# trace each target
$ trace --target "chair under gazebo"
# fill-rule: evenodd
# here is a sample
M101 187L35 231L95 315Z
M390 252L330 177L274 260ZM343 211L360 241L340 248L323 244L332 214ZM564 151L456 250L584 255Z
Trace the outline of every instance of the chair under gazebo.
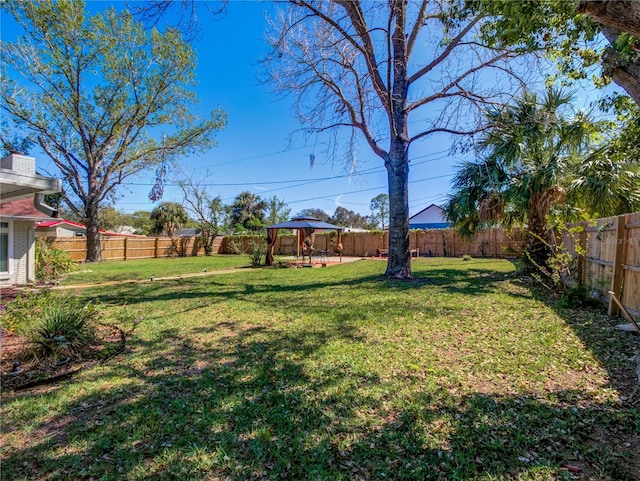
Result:
M342 241L341 237L343 228L320 220L313 217L303 216L305 217L294 217L288 221L272 225L267 227L267 251L265 261L266 265L272 265L274 258L273 252L277 239L277 235L278 229L289 229L297 231L297 256L298 258L302 249L303 259L305 254L309 255L311 263L311 255L314 253L315 231L336 230L338 234L338 242L336 248L341 253Z

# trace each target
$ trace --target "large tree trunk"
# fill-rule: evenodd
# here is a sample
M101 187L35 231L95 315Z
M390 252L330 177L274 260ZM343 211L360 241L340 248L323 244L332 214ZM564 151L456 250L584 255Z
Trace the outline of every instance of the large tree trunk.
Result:
M99 231L98 220L98 211L97 206L86 209L86 217L85 221L86 225L86 262L99 262L101 259L101 251Z
M580 0L578 6L578 12L591 16L597 22L604 26L612 27L628 33L640 39L640 2L637 0Z
M407 37L405 33L406 10L407 6L406 0L394 3L394 10L395 26L392 38L393 48L393 81L390 108L390 133L391 137L389 153L385 161L388 174L390 214L389 225L389 252L387 269L385 275L396 278L411 278L411 256L409 246L408 174L409 170L408 153L409 145L407 99L408 91L408 66Z
M609 76L631 96L638 105L640 105L640 53L636 51L631 53L629 57L623 59L613 46L619 35L624 32L635 37L640 41L640 1L636 0L627 1L619 0L580 0L578 7L578 11L590 16L600 24L604 35L612 46L605 50L602 60L605 74Z
M389 192L389 252L386 276L397 278L411 278L411 260L409 246L409 232L408 179L407 144L392 149L387 165Z
M640 52L634 52L627 58L623 58L614 47L607 47L603 55L602 61L605 74L610 76L616 83L626 90L639 106L640 104ZM602 25L602 31L611 45L614 45L618 37L622 32L618 29Z

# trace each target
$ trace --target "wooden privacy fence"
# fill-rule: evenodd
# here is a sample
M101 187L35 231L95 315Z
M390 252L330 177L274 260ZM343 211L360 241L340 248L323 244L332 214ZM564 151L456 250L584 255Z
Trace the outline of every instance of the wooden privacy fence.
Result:
M436 229L432 230L410 230L410 248L421 256L458 257L466 254L479 257L515 257L521 254L524 241L524 231L519 229L508 230L492 229L484 232L471 239L461 238L455 229ZM203 255L205 250L199 237L156 238L134 237L110 237L101 239L101 254L103 260L121 260ZM388 232L363 232L342 234L343 251L344 256L374 256L379 251L388 250L389 240ZM219 254L250 253L255 242L264 242L263 236L219 236L214 240L213 252ZM86 257L86 238L50 238L51 247L69 252L75 261L83 261ZM274 251L278 255L297 255L296 235L278 235ZM314 246L316 250L326 250L334 253L338 238L335 232L317 234Z
M609 301L608 291L613 291L625 307L635 316L640 316L640 212L621 216L599 219L594 222L569 223L561 236L566 250L577 260L577 268L572 271L572 275L602 299ZM525 231L521 229L492 229L485 231L470 239L461 238L455 229L410 230L410 249L421 256L454 257L463 256L505 258L519 256L523 251ZM205 251L199 237L157 238L115 237L101 239L102 260L120 260L202 255ZM342 238L343 256L374 256L380 251L388 250L389 240L388 232L365 232L361 233L343 233ZM215 240L212 252L220 254L249 253L256 242L265 242L263 236L219 236ZM75 261L83 261L86 256L86 240L82 238L50 238L51 247L69 252ZM279 235L274 250L278 255L294 255L298 253L295 235ZM337 232L316 234L314 246L316 250L326 250L334 254L337 241ZM618 310L616 303L609 303L610 314L617 314Z
M609 302L609 313L613 315L618 313L618 306L609 299L608 291L613 291L616 296L632 315L640 316L640 212L600 219L595 222L584 222L568 224L562 238L565 248L578 260L576 268L572 275L591 290L593 294Z
M145 237L102 237L101 242L101 256L103 260L125 260L168 257L185 256L195 256L204 254L204 249L200 237L176 237L172 238L166 237L149 238ZM51 247L69 252L74 261L84 261L86 257L86 238L49 238ZM217 237L214 242L214 252L218 251L223 237Z
M416 252L419 256L458 257L464 255L468 255L480 257L496 257L503 258L520 256L524 243L524 231L520 229L505 230L497 229L492 229L478 235L471 239L461 238L455 229L435 229L431 230L411 230L409 234L410 240L410 249ZM342 233L342 240L343 247L342 256L375 256L378 251L388 250L389 242L389 233L385 232L377 232ZM297 255L296 235L279 235L274 248L274 253L278 255ZM335 232L316 234L314 246L315 250L326 250L334 253L337 242L337 236ZM240 245L244 252L251 248L251 239L239 237L226 238L222 245L223 253L234 253L233 247ZM230 243L227 239L233 239Z

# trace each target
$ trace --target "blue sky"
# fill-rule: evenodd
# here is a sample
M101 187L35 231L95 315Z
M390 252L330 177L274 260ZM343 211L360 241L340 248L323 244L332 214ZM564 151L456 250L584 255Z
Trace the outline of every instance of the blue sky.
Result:
M357 173L351 175L342 161L328 158L323 151L327 145L306 140L303 134L295 132L301 128L292 114L293 99L280 97L259 81L261 70L258 60L268 51L264 38L266 12L272 3L231 1L223 18L214 21L202 11L203 36L193 44L198 53L198 93L204 110L221 107L228 115L228 127L218 135L218 146L199 158L189 159L188 164L197 178L205 178L211 193L220 196L229 204L241 190L249 190L264 197L275 195L286 201L294 214L305 208L320 208L331 215L339 204L362 214L369 214L370 199L386 190L386 174L381 160L362 145L358 158ZM443 137L429 145L425 142L413 151L417 162L435 159L439 160L417 165L411 172L411 180L439 177L433 180L412 183L410 189L412 213L435 202L442 202L448 189L453 159L448 157L449 139ZM118 202L118 207L124 210L150 209L154 206L146 198L149 186L135 186L131 196ZM179 189L167 187L164 199L180 201L183 197ZM310 168L310 154L315 154L314 168ZM319 181L331 177L337 178Z
M261 69L258 61L268 48L264 42L265 14L272 3L231 0L222 19L214 20L204 9L200 12L203 29L202 37L193 43L198 55L197 79L199 83L196 90L200 100L199 108L205 113L219 107L228 113L228 127L217 136L218 146L203 155L183 159L181 167L197 180L203 179L212 195L220 195L225 203L231 203L239 191L248 190L266 198L275 195L287 202L293 214L307 208L319 208L330 214L340 205L365 215L370 214L370 199L387 190L386 172L381 161L363 142L356 156L360 160L352 176L340 159L327 158L322 142L309 141L295 131L301 128L292 114L293 98L281 99L259 81ZM451 139L447 136L433 136L412 146L411 152L409 195L410 215L432 204L444 202L459 157L449 154ZM154 172L146 172L122 187L115 207L122 211L151 210L157 204L147 200L154 178ZM167 185L163 200L182 202L182 193L178 187ZM11 39L16 29L3 14L3 39ZM44 154L33 151L39 167L51 166ZM95 2L90 2L91 10L98 10L119 2ZM315 164L311 170L309 159L311 154L315 154Z

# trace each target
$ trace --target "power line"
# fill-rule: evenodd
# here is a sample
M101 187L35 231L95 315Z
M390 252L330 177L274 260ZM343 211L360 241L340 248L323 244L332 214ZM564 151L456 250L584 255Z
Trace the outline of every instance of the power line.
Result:
M334 197L341 195L348 195L365 192L369 191L382 189L388 186L385 185L371 188L358 190L345 193L332 194L305 199L286 202L289 204L304 202ZM447 174L419 179L407 182L410 184L433 180L439 179L441 178L450 177L454 175L452 172L451 174Z
M214 187L237 186L264 185L274 185L301 182L301 186L310 183L352 177L355 175L367 175L384 172L385 167L373 167L359 172L332 176L313 179L297 179L277 181L240 182L228 183L208 183L200 184L201 187ZM411 167L440 160L447 157L447 155L427 160L421 162L411 163ZM140 183L134 182L129 182L121 184L128 186L152 186L156 183L148 182L144 182ZM413 160L421 159L432 155L436 155L449 151L447 150L427 154L413 158ZM166 182L164 186L179 186L179 183L171 182ZM263 154L266 156L271 154Z

